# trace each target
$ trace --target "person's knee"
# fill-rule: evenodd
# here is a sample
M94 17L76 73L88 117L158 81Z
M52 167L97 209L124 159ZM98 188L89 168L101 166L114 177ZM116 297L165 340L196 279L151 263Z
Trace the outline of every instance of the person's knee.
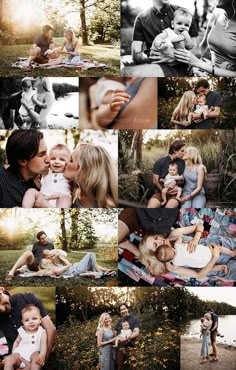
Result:
M156 199L152 198L151 198L148 203L147 208L160 208L161 206L160 201Z

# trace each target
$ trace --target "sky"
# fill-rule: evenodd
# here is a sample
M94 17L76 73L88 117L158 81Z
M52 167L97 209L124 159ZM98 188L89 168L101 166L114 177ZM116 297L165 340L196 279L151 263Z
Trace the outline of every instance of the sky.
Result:
M236 287L194 287L192 288L188 287L187 289L192 293L196 295L201 299L205 301L210 300L214 300L218 302L224 302L236 307Z

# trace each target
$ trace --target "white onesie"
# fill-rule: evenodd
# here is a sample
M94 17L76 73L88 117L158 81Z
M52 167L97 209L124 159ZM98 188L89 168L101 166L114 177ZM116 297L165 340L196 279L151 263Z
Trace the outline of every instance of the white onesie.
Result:
M128 337L132 334L132 330L130 329L126 329L128 330L121 329L121 331L119 335L119 337L126 339Z
M70 187L69 182L64 176L63 173L50 173L47 175L42 177L41 182L41 188L40 192L45 195L53 195L57 194L64 195L71 197ZM49 200L49 204L53 207L56 207L56 200Z
M167 175L164 180L164 186L166 186L170 184L171 182L179 180L180 175L179 177L179 175L172 176L174 175L167 174Z
M36 90L30 90L28 91L23 91L22 94L22 98L24 101L28 106L28 107L33 109L33 111L35 107L35 103L32 101L32 97L36 94ZM25 116L29 116L28 110L22 105L21 105L19 110L19 114L24 117Z
M212 253L209 247L207 246L202 245L198 244L194 252L190 253L187 250L188 243L175 243L175 249L177 253L173 260L172 261L173 264L177 266L188 266L194 268L202 268L206 266L210 261L212 258Z
M25 359L25 360L30 361L31 359L31 355L35 352L40 352L41 339L42 333L46 330L41 327L40 325L36 333L30 334L26 333L26 332L22 326L18 329L19 336L20 334L21 340L19 346L14 349L13 353L17 353Z

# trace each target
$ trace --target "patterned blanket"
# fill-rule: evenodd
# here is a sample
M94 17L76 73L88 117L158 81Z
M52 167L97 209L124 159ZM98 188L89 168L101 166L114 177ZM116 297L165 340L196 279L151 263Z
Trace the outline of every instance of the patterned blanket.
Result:
M61 63L61 64L52 65L48 64L43 65L39 65L36 63L31 64L32 69L36 68L47 69L64 68L68 68L76 70L80 70L97 69L103 69L107 68L107 65L103 63L100 63L94 60L84 59L82 59L77 65ZM19 69L24 69L26 68L26 64L27 58L18 58L16 62L12 64L12 67L21 68Z

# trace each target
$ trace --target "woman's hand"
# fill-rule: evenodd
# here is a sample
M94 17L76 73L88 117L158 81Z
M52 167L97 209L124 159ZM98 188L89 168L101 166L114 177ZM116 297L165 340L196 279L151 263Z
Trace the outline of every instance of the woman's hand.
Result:
M121 108L122 105L130 100L131 96L124 91L125 90L120 89L116 89L112 94L110 105L110 108L112 112L119 112Z
M198 244L198 240L197 240L194 238L188 243L187 250L189 253L193 253L195 251Z
M192 196L188 195L184 197L181 197L180 199L180 203L183 203L191 199L191 197Z
M219 245L215 244L210 244L209 247L212 253L212 257L216 259L216 261L219 257L221 248Z
M193 66L198 67L199 65L200 60L190 51L185 49L175 49L174 51L174 55L177 61Z

